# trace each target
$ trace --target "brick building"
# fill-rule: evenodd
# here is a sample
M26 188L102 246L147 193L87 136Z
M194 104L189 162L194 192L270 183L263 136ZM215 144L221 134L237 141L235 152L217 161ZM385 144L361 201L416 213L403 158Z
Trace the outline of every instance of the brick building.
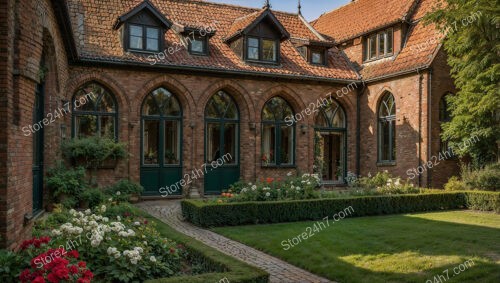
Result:
M105 185L127 177L145 186L145 197L217 194L229 184L241 178L249 181L264 177L283 177L288 173L320 171L325 185L343 185L348 172L362 175L387 170L406 179L408 171L426 163L444 147L439 137L440 122L447 117L442 97L455 91L440 43L441 36L433 26L424 26L421 19L436 0L358 0L328 13L309 24L301 15L276 11L266 7L255 9L196 0L93 0L89 1L69 0L9 0L0 2L0 124L0 246L14 247L17 241L28 236L33 218L40 214L48 201L43 179L44 173L60 156L60 144L64 139L93 135L113 138L126 144L130 156L110 169L99 169L98 182ZM441 186L457 169L456 160L447 160L411 180L422 186ZM53 117L69 103L71 113ZM89 93L93 94L91 103L79 104ZM223 166L216 165L223 158Z

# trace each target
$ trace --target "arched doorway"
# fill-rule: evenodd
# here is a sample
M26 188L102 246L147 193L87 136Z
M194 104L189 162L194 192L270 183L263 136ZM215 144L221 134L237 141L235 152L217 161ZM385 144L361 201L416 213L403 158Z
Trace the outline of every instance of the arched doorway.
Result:
M317 172L320 176L324 184L341 184L345 182L346 173L346 154L347 132L347 123L345 113L341 106L333 100L330 104L319 109L319 113L316 118L315 123L315 163Z
M141 184L145 189L143 195L148 196L156 196L162 194L162 196L175 195L182 195L182 188L177 184L182 178L182 109L180 104L176 97L169 91L162 87L153 91L147 95L142 104L141 123L141 169L140 176ZM168 188L165 192L160 192L160 188Z
M224 91L221 90L212 96L208 102L205 109L205 163L204 194L219 194L224 190L228 189L230 185L238 181L240 177L239 154L239 111L237 106L232 97Z

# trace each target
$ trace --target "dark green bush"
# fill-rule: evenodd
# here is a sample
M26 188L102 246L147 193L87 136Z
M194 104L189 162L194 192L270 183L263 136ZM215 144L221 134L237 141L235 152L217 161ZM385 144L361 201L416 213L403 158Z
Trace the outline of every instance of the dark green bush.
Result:
M485 211L495 211L496 213L500 213L500 193L494 192L467 191L469 192L464 192L465 196L466 202L467 207L471 209Z
M97 206L104 201L106 196L102 190L98 188L88 188L83 191L80 196L80 200L87 202L90 208L93 208Z
M468 171L463 168L462 173L462 178L465 185L467 189L478 190L495 191L500 190L500 163L496 163L488 165L481 169L477 170Z
M126 179L122 179L113 185L107 188L106 188L105 192L114 199L120 201L128 201L132 195L139 195L143 192L144 188L139 184Z
M16 282L23 266L24 266L22 257L16 253L4 249L0 249L0 279L3 282Z
M74 169L66 167L63 162L58 162L56 166L48 170L47 174L46 183L47 186L50 190L52 195L57 198L63 195L76 200L80 196L81 192L87 185L84 180L85 178L85 169L81 167Z
M127 155L125 144L116 142L113 139L97 137L88 137L84 138L77 138L71 139L63 143L61 148L64 156L70 159L77 160L82 159L85 163L85 167L90 168L99 166L100 163L109 158L118 159L126 157Z
M318 220L334 214L351 206L355 211L349 216L363 216L444 210L466 208L468 203L464 192L434 193L410 195L370 196L332 199L323 199L292 201L260 202L226 203L219 204L195 200L182 200L182 212L184 217L196 225L204 227L209 227L264 223L273 223L297 221ZM474 205L473 209L492 210L492 205L498 208L499 204L493 200L498 197L498 193L485 196L486 200L479 201L478 197L473 194Z

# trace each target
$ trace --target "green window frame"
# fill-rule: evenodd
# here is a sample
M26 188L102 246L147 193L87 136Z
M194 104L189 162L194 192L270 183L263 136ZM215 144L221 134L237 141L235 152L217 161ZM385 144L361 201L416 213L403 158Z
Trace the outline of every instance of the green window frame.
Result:
M381 163L392 163L396 161L396 106L394 96L388 92L383 95L379 105L378 112L378 161Z
M451 116L449 112L449 109L447 99L450 95L454 95L452 93L448 92L443 95L440 99L439 104L439 120L440 130L442 133L443 129L443 124L451 121ZM451 149L449 145L448 140L444 139L443 139L440 134L440 152L449 152L453 155L453 150Z
M182 108L180 103L175 95L165 88L160 87L149 93L144 99L142 105L141 118L142 122L141 127L141 166L161 166L165 167L178 166L182 166ZM150 139L150 133L153 138L156 134L156 139ZM149 146L150 142L154 145Z
M79 138L93 136L104 137L118 140L118 105L114 95L106 88L102 85L96 82L90 82L79 88L72 97L72 138Z
M295 166L295 135L296 131L294 122L291 126L286 120L287 117L293 117L294 113L291 107L286 100L278 96L276 96L267 101L264 106L262 112L261 145L261 163L263 167L286 167Z

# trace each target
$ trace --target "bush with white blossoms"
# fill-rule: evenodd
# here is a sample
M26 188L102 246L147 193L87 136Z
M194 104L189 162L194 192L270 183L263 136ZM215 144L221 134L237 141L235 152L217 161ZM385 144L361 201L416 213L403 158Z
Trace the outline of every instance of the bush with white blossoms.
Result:
M288 173L286 178L263 178L255 183L251 183L239 182L233 185L228 192L235 194L230 198L218 201L226 201L235 202L242 201L264 201L287 200L310 199L319 197L317 190L320 186L321 182L319 176L316 174L304 174L299 177L292 177L292 173Z
M176 243L161 237L153 225L146 220L135 217L125 217L115 216L113 220L103 215L108 209L105 204L93 211L89 210L83 212L74 210L55 212L51 217L58 219L65 219L65 223L59 224L46 222L45 227L51 226L51 234L56 244L65 246L67 250L76 249L87 263L88 267L93 271L96 278L105 278L105 282L141 282L145 280L180 274L180 269L187 256L187 251Z

